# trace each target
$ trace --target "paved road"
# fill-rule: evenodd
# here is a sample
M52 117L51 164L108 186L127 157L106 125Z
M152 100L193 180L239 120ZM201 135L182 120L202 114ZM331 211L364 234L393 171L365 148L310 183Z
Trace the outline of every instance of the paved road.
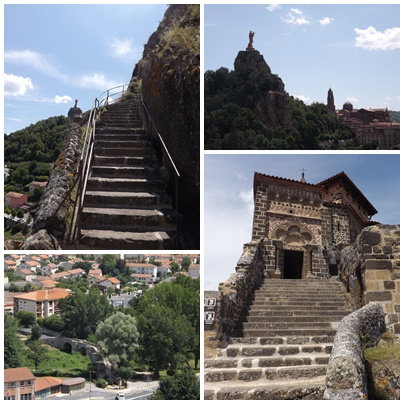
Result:
M47 400L89 400L91 395L91 400L114 400L117 392L124 392L126 400L147 400L159 386L154 382L150 383L142 382L138 382L130 384L129 388L122 390L106 390L98 388L91 384L91 394L90 392L90 384L86 382L85 388L71 395L65 394L59 394L56 396L48 397Z

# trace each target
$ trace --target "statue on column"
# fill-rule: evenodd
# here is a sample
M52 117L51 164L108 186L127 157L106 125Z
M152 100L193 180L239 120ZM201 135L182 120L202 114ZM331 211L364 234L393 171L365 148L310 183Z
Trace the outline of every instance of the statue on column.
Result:
M248 45L246 49L246 51L251 51L255 50L253 46L253 40L255 33L256 32L250 31L249 34L249 41Z

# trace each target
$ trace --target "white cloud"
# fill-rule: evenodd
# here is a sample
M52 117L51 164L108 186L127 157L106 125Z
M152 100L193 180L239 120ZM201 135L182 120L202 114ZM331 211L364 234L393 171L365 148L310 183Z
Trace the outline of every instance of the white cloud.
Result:
M240 199L244 202L249 211L252 212L254 211L254 204L253 191L251 190L247 190L249 191L241 191L239 194Z
M25 95L28 90L33 90L34 88L31 78L27 77L18 76L13 74L8 74L4 73L4 94L7 96L13 96L13 97Z
M331 23L334 19L329 17L324 17L320 20L319 21L321 25L327 25Z
M310 98L303 95L294 95L294 97L302 101L306 104L308 104L312 101L311 100Z
M374 27L370 26L366 29L362 29L356 28L354 30L357 35L355 38L355 47L363 48L369 50L391 50L400 48L400 28L398 27L389 28L383 31L377 31Z
M117 86L122 83L118 83L112 80L108 80L103 74L95 73L90 74L86 74L79 77L76 82L81 87L94 89L101 90L105 90Z
M272 12L280 8L282 6L278 4L271 4L267 6L267 10L270 12Z
M66 95L64 96L60 96L56 95L54 98L54 102L57 104L62 103L67 103L71 101L72 101L72 99L71 97Z
M346 99L348 101L352 103L359 102L359 101L360 100L355 97L351 96L347 96Z
M291 8L291 12L298 15L302 15L304 13L299 9L295 8Z
M290 25L298 25L298 26L311 24L308 18L309 17L304 16L302 11L299 9L292 8L287 14L286 16L281 17L281 20L286 23Z
M23 120L19 118L9 117L5 117L5 119L13 122L24 122Z
M119 59L133 59L138 53L137 49L133 46L132 41L132 40L128 38L120 40L120 39L115 38L109 43L111 55L112 56Z
M57 67L47 60L45 56L37 52L30 50L25 50L21 51L8 51L4 53L4 58L5 62L13 63L21 65L29 66L47 75L63 80L68 80L67 75L63 74Z

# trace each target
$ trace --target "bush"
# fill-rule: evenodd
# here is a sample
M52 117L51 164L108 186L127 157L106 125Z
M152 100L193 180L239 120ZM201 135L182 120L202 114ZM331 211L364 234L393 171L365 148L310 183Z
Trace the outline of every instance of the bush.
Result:
M42 320L42 325L47 328L54 331L61 332L64 328L64 323L62 319L58 316L54 314Z
M42 328L38 325L33 325L31 328L31 339L32 341L37 340L41 337L42 333Z
M108 384L106 380L101 378L102 379L98 379L95 384L96 384L97 387L102 388L104 389L107 385Z
M22 327L29 327L35 324L36 318L35 314L22 310L20 310L17 315L17 317Z

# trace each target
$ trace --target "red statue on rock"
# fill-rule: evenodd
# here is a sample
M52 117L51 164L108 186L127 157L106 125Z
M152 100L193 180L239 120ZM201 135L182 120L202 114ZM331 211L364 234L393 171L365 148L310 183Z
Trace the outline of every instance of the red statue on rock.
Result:
M253 39L255 34L255 32L251 31L249 33L249 41L248 45L246 49L246 51L251 51L255 50L253 46L252 47L253 43Z

